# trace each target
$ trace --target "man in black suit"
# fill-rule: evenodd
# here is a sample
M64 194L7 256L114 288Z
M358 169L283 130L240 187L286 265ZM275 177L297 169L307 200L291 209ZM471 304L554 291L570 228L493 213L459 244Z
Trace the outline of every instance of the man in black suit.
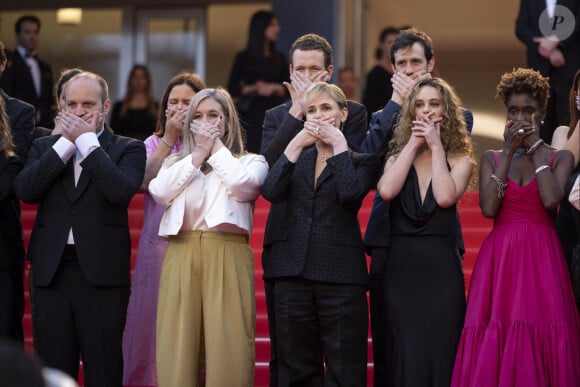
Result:
M371 120L371 126L369 132L361 146L361 152L378 154L383 157L387 154L389 141L392 137L394 128L403 104L413 86L422 79L431 77L435 62L434 50L431 38L423 32L415 29L402 30L391 48L391 60L395 72L392 77L393 89L392 96L383 109L373 114ZM371 331L373 340L374 386L387 386L387 370L386 347L388 338L384 334L385 319L384 310L384 267L389 251L389 232L390 228L389 213L389 203L383 200L377 192L375 197L364 240L367 252L371 257L369 298L370 302ZM471 132L473 125L473 116L470 110L463 110L468 132ZM463 255L464 249L460 225L458 219L458 251Z
M332 62L332 48L326 39L316 34L308 34L300 37L294 42L290 50L290 83L285 83L291 97L290 101L267 111L265 116L262 137L261 152L271 166L277 161L292 138L303 129L304 120L303 94L312 83L318 81L330 81L334 68ZM367 112L363 105L352 101L348 101L348 116L343 128L343 132L350 150L359 151L361 143L365 136L367 127ZM284 202L272 203L266 226L262 256L262 260L265 276L268 272L268 257L273 242L279 240L285 228L286 206ZM273 280L264 280L266 297L271 349L270 372L270 386L278 386L278 381L275 332L276 328L274 316L274 290L275 286Z
M22 227L20 217L20 200L12 194L4 193L0 206L0 252L1 250L0 265L5 275L0 278L0 286L4 289L5 297L0 297L0 327L0 335L23 343L23 332L22 321L24 310L24 291L23 282L25 253ZM24 162L33 139L34 123L34 107L29 104L8 95L0 88L0 96L5 104L16 155ZM2 77L7 61L3 43L0 40L0 78Z
M50 65L38 58L36 53L39 43L40 21L36 16L26 15L19 18L15 25L15 30L17 42L16 50L7 53L8 59L4 75L0 80L0 87L9 95L29 103L35 107L36 113L36 126L50 128L54 127L53 101L52 95L53 85L53 77Z
M15 192L24 201L38 204L37 215L28 250L28 258L31 262L35 296L34 311L34 338L37 352L48 366L61 369L76 379L79 365L79 354L82 354L86 386L121 386L123 364L121 344L129 293L131 248L127 210L130 200L140 187L143 178L146 158L143 142L115 135L104 123L110 104L107 85L103 77L90 73L81 73L70 80L65 87L65 106L62 116L63 134L39 138L32 145L24 168L14 182Z
M545 77L549 77L550 89L550 95L545 117L540 129L540 137L547 143L551 143L552 136L556 127L570 124L570 115L568 103L570 90L575 72L580 66L580 2L576 0L556 0L552 1L540 0L522 0L516 23L516 36L526 46L527 54L527 66L539 72ZM543 12L547 13L541 18Z

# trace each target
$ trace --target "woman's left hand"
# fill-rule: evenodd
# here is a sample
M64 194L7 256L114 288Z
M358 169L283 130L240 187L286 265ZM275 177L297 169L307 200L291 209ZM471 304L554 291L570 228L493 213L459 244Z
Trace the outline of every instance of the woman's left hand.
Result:
M334 126L335 118L328 118L330 119L325 119L307 120L304 125L304 128L310 131L313 136L322 142L333 147L334 148L342 143L346 144L346 140L343 134L340 129Z

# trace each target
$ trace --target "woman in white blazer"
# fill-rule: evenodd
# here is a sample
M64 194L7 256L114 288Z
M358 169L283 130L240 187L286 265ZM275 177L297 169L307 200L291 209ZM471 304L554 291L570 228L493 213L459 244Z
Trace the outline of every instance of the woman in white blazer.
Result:
M254 258L248 242L252 227L253 206L268 171L268 165L263 156L245 153L240 123L230 95L222 88L203 90L197 93L190 103L182 137L184 142L181 151L167 158L158 175L149 185L149 191L156 201L167 208L161 222L159 235L168 237L169 241L162 267L158 306L157 329L157 369L159 386L202 386L202 372L205 366L205 386L253 386L255 354L254 343L255 333Z

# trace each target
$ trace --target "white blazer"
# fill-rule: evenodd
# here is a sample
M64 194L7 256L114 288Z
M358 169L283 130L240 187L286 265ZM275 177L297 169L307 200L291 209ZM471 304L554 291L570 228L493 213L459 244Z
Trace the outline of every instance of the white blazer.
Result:
M149 183L149 192L157 203L166 207L160 224L159 235L164 236L177 235L183 224L185 209L186 197L196 191L205 189L208 200L204 213L204 219L209 229L225 222L246 230L250 235L252 228L254 202L260 194L260 187L263 183L268 173L268 164L263 156L254 154L248 154L236 159L227 148L223 147L207 160L214 170L207 175L203 185L199 178L203 176L202 172L192 164L192 158L190 154L169 166L169 158L165 160L162 167L157 176Z

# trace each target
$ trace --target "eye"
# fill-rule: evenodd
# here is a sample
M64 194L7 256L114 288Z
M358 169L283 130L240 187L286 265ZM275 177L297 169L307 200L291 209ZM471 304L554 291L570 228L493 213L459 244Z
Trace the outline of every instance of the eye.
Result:
M315 109L313 108L308 108L307 110L307 114L313 114L315 113Z
M195 113L197 114L194 114L193 118L194 120L198 120L202 117L201 114Z
M533 114L535 111L535 109L531 108L527 108L526 111L527 114Z

